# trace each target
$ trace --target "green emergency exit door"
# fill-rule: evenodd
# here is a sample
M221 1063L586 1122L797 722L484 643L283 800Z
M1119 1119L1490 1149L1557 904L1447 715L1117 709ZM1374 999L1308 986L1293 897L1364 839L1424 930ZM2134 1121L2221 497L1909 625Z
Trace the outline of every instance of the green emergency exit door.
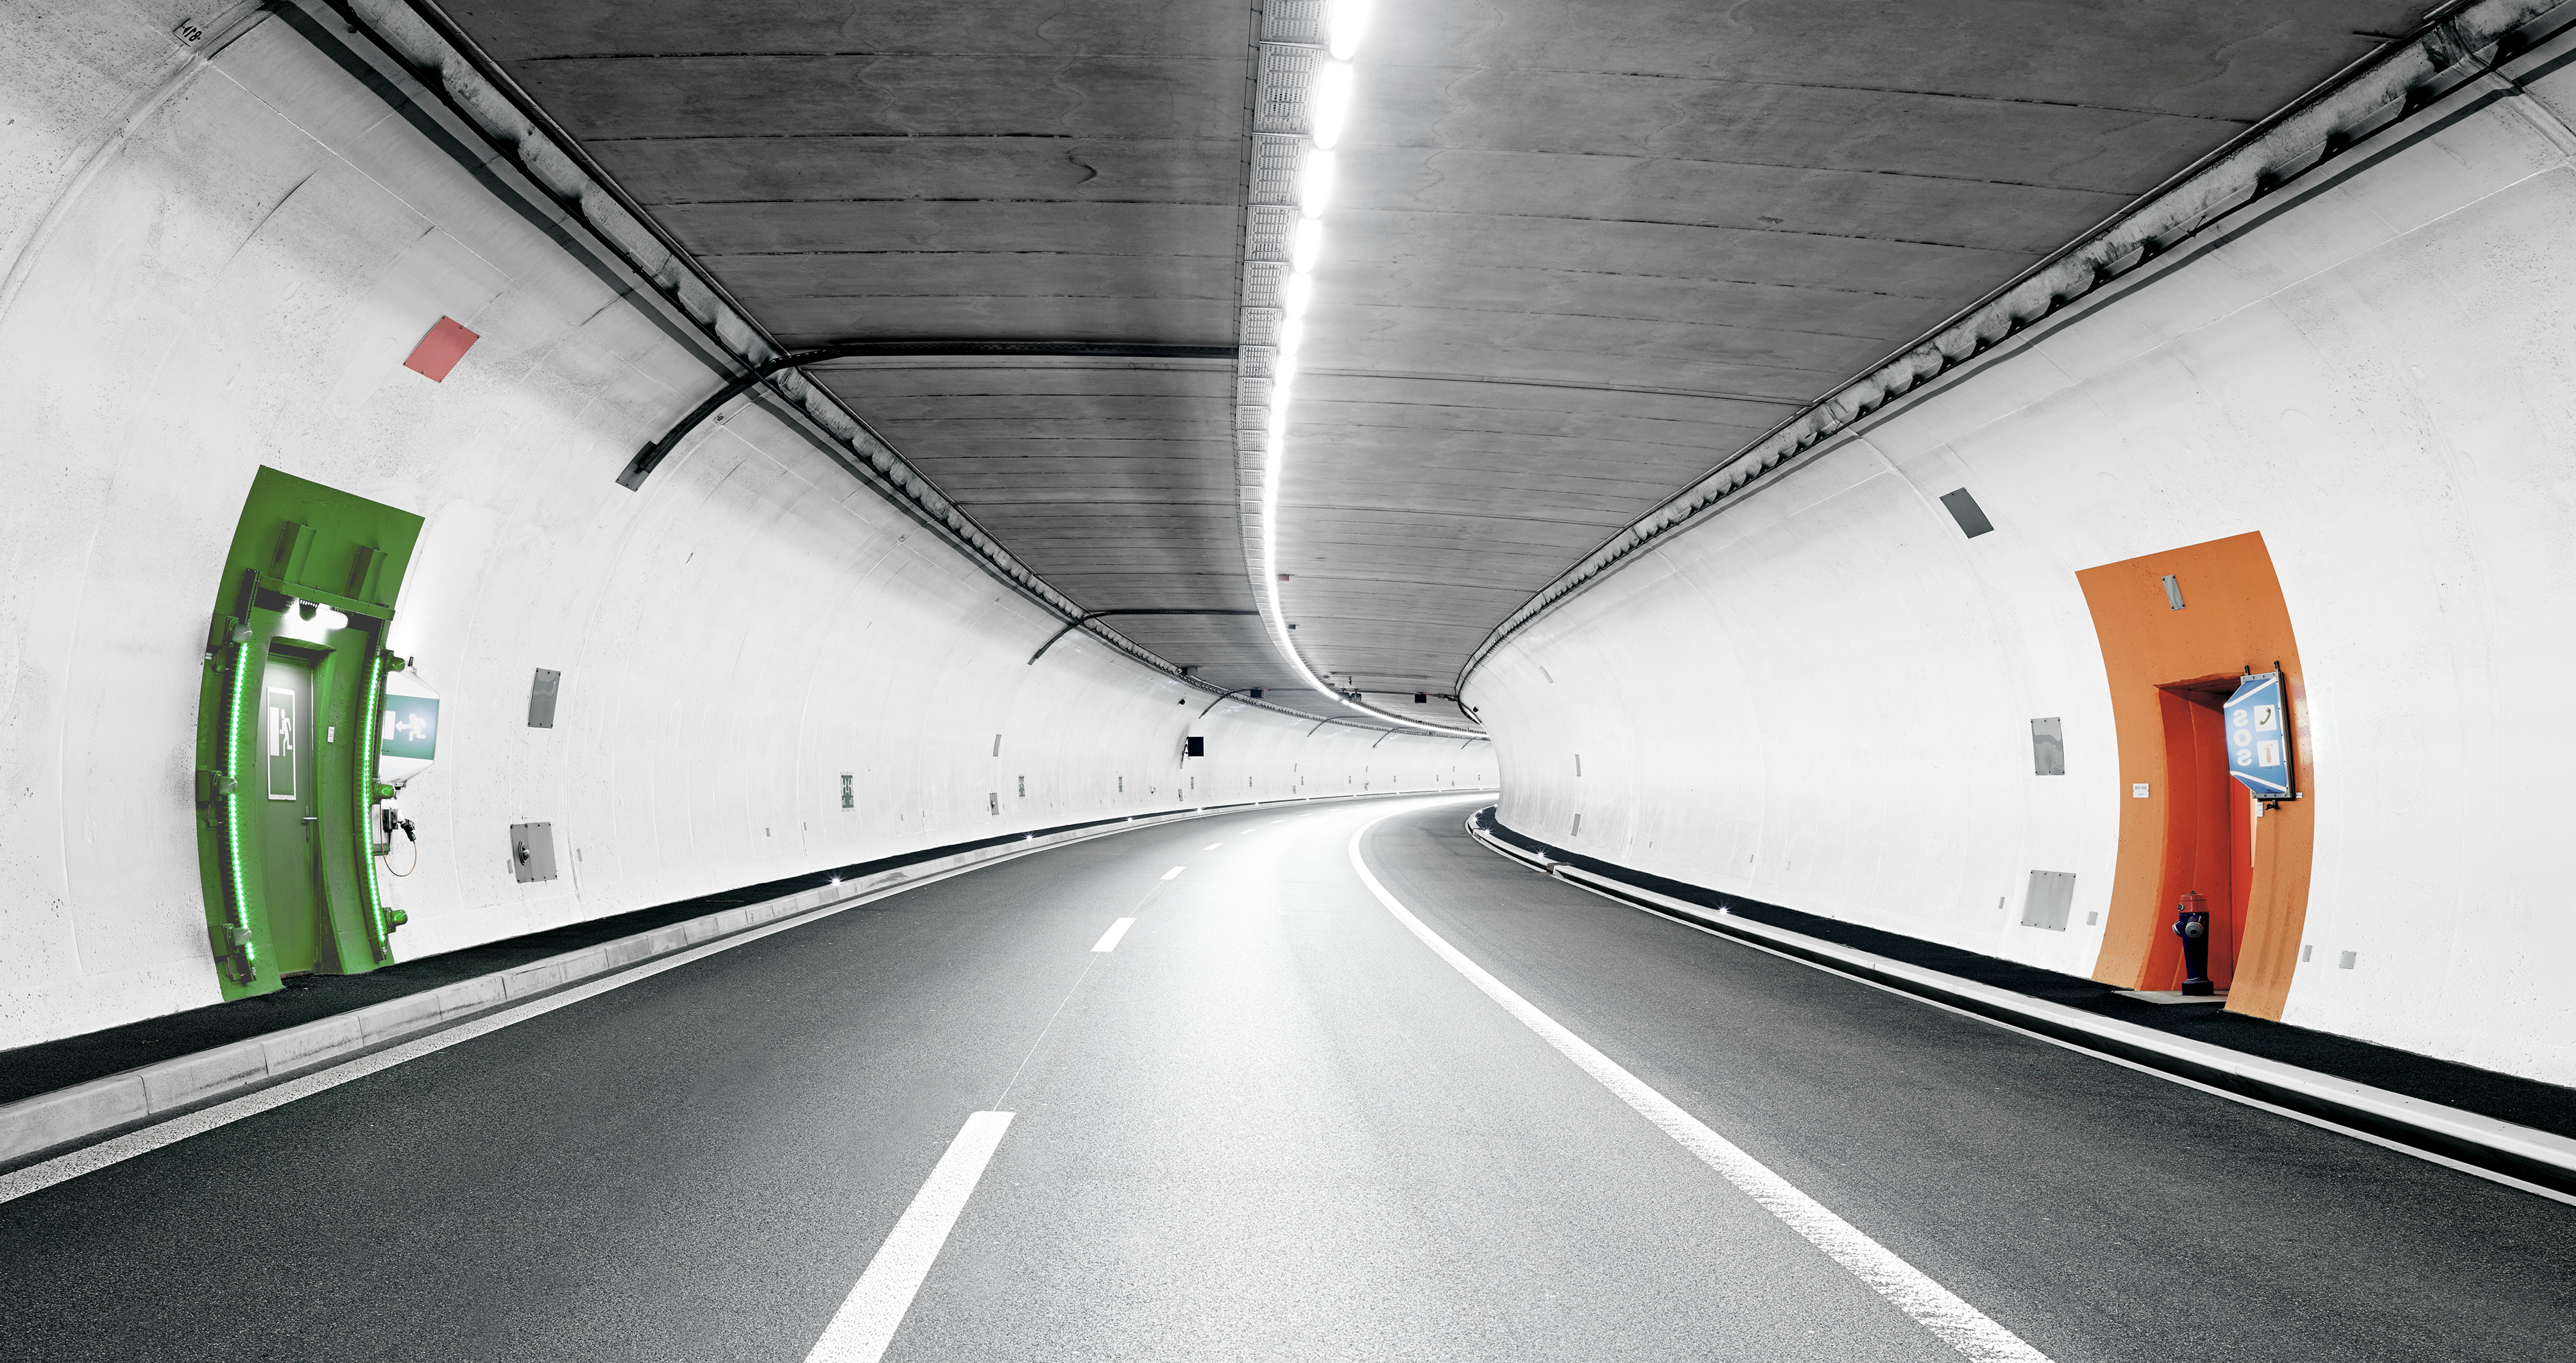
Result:
M376 719L386 671L398 662L384 648L397 597L423 522L417 515L270 468L255 473L216 583L201 676L195 802L211 961L226 999L270 992L288 975L369 971L394 959L390 935L406 916L383 901L372 850L373 809L380 794Z
M312 721L315 692L314 667L293 655L271 652L262 676L257 738L259 844L267 926L276 969L282 976L315 970L329 929L323 917L319 875L322 812L317 801Z

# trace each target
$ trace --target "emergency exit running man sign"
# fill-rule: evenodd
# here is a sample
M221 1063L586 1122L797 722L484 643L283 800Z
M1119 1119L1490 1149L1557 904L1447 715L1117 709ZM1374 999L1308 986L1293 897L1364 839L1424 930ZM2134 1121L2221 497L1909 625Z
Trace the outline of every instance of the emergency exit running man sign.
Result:
M2230 774L2259 799L2294 799L2286 710L2278 672L2246 675L2224 706Z

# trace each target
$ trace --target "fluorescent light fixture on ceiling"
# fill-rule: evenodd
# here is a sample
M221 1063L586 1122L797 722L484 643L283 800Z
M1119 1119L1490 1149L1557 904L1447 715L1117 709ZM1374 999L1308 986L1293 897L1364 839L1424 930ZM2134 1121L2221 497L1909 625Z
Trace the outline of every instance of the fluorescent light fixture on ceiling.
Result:
M1308 218L1299 220L1292 236L1290 254L1292 272L1299 274L1310 273L1317 262L1323 242L1323 225L1321 220Z
M1313 672L1295 646L1279 588L1288 575L1280 571L1281 504L1288 452L1288 422L1306 315L1314 299L1313 273L1324 245L1322 219L1334 190L1337 166L1332 149L1343 134L1354 95L1354 75L1348 62L1357 50L1370 13L1370 0L1326 0L1326 38L1332 60L1322 64L1306 92L1311 138L1300 162L1297 180L1298 217L1289 242L1290 273L1279 301L1283 319L1272 360L1260 460L1260 546L1266 622L1275 648L1305 686L1339 701L1344 707L1415 731L1469 738L1487 737L1481 731L1426 721L1379 710L1345 687L1330 686Z
M1367 25L1372 7L1370 0L1327 0L1325 15L1328 45L1333 58L1347 62L1356 52Z
M1310 90L1309 105L1312 121L1312 139L1315 147L1329 150L1337 143L1344 127L1352 97L1352 68L1344 62L1326 62Z
M1335 169L1335 154L1326 150L1311 150L1305 156L1300 170L1299 207L1304 218L1319 218L1325 211L1334 185Z

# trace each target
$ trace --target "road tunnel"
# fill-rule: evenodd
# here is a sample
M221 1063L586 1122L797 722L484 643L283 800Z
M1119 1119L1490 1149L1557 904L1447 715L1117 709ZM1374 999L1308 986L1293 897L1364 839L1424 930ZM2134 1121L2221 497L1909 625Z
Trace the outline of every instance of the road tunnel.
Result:
M0 1328L28 1358L99 1359L2544 1358L2576 1349L2576 943L2557 861L2573 628L2565 219L2576 210L2576 6L2530 1L1911 6L1315 0L1044 7L241 1L10 10L0 48L0 668Z

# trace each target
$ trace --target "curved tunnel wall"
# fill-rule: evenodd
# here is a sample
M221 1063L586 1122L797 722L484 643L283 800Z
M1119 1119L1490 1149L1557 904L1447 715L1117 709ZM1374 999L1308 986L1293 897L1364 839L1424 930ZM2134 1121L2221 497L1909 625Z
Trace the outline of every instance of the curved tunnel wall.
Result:
M2576 918L2567 913L2558 760L2576 748L2565 678L2576 661L2576 461L2567 375L2576 371L2576 270L2563 231L2576 212L2570 77L2561 71L2514 98L2482 87L2385 146L2370 146L2024 334L1962 376L1863 423L1798 469L1641 558L1513 638L1469 679L1468 694L1497 738L1508 826L1588 855L1756 899L2078 974L2123 970L2155 881L2132 787L2157 775L2124 762L2103 635L2077 575L2250 534L2268 554L2295 639L2311 797L2290 815L2314 834L2309 884L2286 924L2274 1012L2284 1020L2560 1083L2576 1081ZM2076 874L2067 929L2022 926L2020 909L2032 870ZM2036 775L2029 725L2062 719L2065 775ZM1970 539L1938 498L1968 488L1996 528ZM2188 599L2255 589L2181 570ZM2160 614L2160 568L2132 584ZM2125 901L2133 941L2105 945ZM2172 682L2207 667L2177 656Z
M0 743L0 1049L216 1000L193 833L192 743L208 601L255 469L264 464L426 517L389 640L443 696L439 761L401 800L424 838L418 872L385 888L410 921L393 940L402 959L822 868L1031 828L1200 803L1490 785L1487 746L1312 723L1211 698L1078 635L1027 663L1058 623L850 477L772 413L741 405L662 466L639 494L612 482L625 460L720 381L630 283L600 277L285 23L262 21L208 62L131 14L75 8L16 21L0 53L0 102L21 127L0 180L0 544L0 668L9 679ZM402 367L414 344L443 315L481 334L443 383ZM553 822L562 878L521 885L509 870L508 825ZM555 728L528 727L530 679L540 666L563 673ZM1183 735L1206 735L1209 756L1184 762ZM855 809L840 808L840 773L854 774Z

